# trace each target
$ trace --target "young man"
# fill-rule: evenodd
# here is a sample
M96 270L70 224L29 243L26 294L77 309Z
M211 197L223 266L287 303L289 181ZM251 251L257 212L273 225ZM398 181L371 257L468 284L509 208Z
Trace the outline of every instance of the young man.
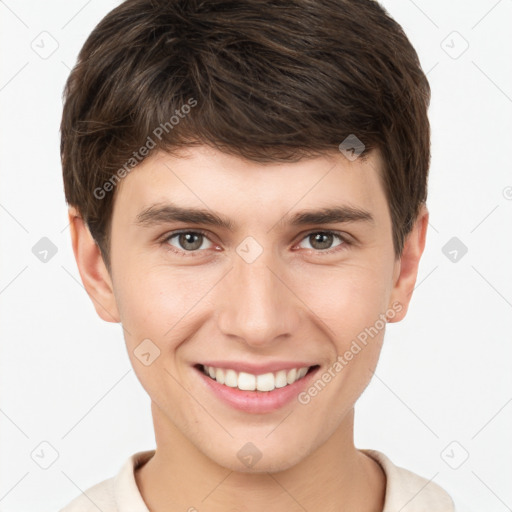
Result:
M452 500L438 485L399 467L379 451L355 449L353 438L354 406L376 368L387 322L399 322L406 314L424 247L428 218L425 202L430 155L429 86L416 54L400 26L372 0L210 0L127 0L106 16L88 38L66 85L61 150L74 253L84 285L102 320L122 323L132 367L151 399L157 449L132 455L116 477L102 482L75 499L63 511L263 511L452 512Z

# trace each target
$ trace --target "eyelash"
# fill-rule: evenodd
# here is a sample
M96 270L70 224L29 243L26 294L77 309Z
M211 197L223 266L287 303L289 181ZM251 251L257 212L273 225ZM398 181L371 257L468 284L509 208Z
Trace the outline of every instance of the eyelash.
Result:
M211 241L208 236L208 233L200 229L192 230L184 230L175 231L167 235L161 240L160 244L166 246L165 248L171 252L186 257L194 257L199 255L203 250L188 251L180 250L169 244L169 240L181 234L187 233L188 234L199 234ZM325 255L335 253L346 249L353 244L348 238L339 232L330 230L318 230L307 233L300 239L299 243L314 234L323 234L332 235L338 238L342 243L332 249L321 250L307 249L305 250L313 251L318 254Z

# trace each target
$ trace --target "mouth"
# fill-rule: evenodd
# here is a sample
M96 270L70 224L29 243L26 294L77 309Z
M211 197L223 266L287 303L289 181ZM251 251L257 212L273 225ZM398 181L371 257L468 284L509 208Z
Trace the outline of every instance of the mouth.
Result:
M257 374L243 371L237 371L233 369L197 364L196 368L204 373L206 376L220 384L232 388L237 388L242 391L252 391L269 392L292 385L317 369L319 365L305 366L301 366L292 368Z
M197 364L193 367L198 377L204 393L211 394L214 399L225 406L236 409L245 413L260 414L271 413L296 401L298 394L311 384L313 377L320 369L319 365L307 366L303 363L296 364L292 363L269 365L263 368L250 365L221 362L214 364Z

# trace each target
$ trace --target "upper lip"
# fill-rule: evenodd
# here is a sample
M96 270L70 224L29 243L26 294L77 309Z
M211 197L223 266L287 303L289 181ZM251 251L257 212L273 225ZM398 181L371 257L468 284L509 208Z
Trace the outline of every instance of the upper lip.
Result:
M293 361L276 361L263 364L259 364L234 361L203 361L200 365L224 369L231 369L237 372L245 372L250 374L257 375L276 372L280 370L289 370L295 368L299 368L315 366L317 364L300 361L297 362Z

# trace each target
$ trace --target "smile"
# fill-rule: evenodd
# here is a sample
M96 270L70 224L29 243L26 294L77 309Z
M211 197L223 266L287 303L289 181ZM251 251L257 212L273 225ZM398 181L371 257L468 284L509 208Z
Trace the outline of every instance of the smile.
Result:
M321 368L318 364L311 365L306 362L274 361L263 364L229 361L204 361L203 363L194 365L195 373L199 376L201 384L206 392L225 405L237 409L246 413L259 414L271 413L289 404L297 403L296 398L310 383L314 376Z
M267 392L272 391L277 388L282 388L292 384L306 376L311 367L304 367L280 370L276 372L270 372L258 375L245 372L238 372L232 369L218 368L211 366L201 365L202 372L219 383L232 388L237 388L244 391L260 391Z

